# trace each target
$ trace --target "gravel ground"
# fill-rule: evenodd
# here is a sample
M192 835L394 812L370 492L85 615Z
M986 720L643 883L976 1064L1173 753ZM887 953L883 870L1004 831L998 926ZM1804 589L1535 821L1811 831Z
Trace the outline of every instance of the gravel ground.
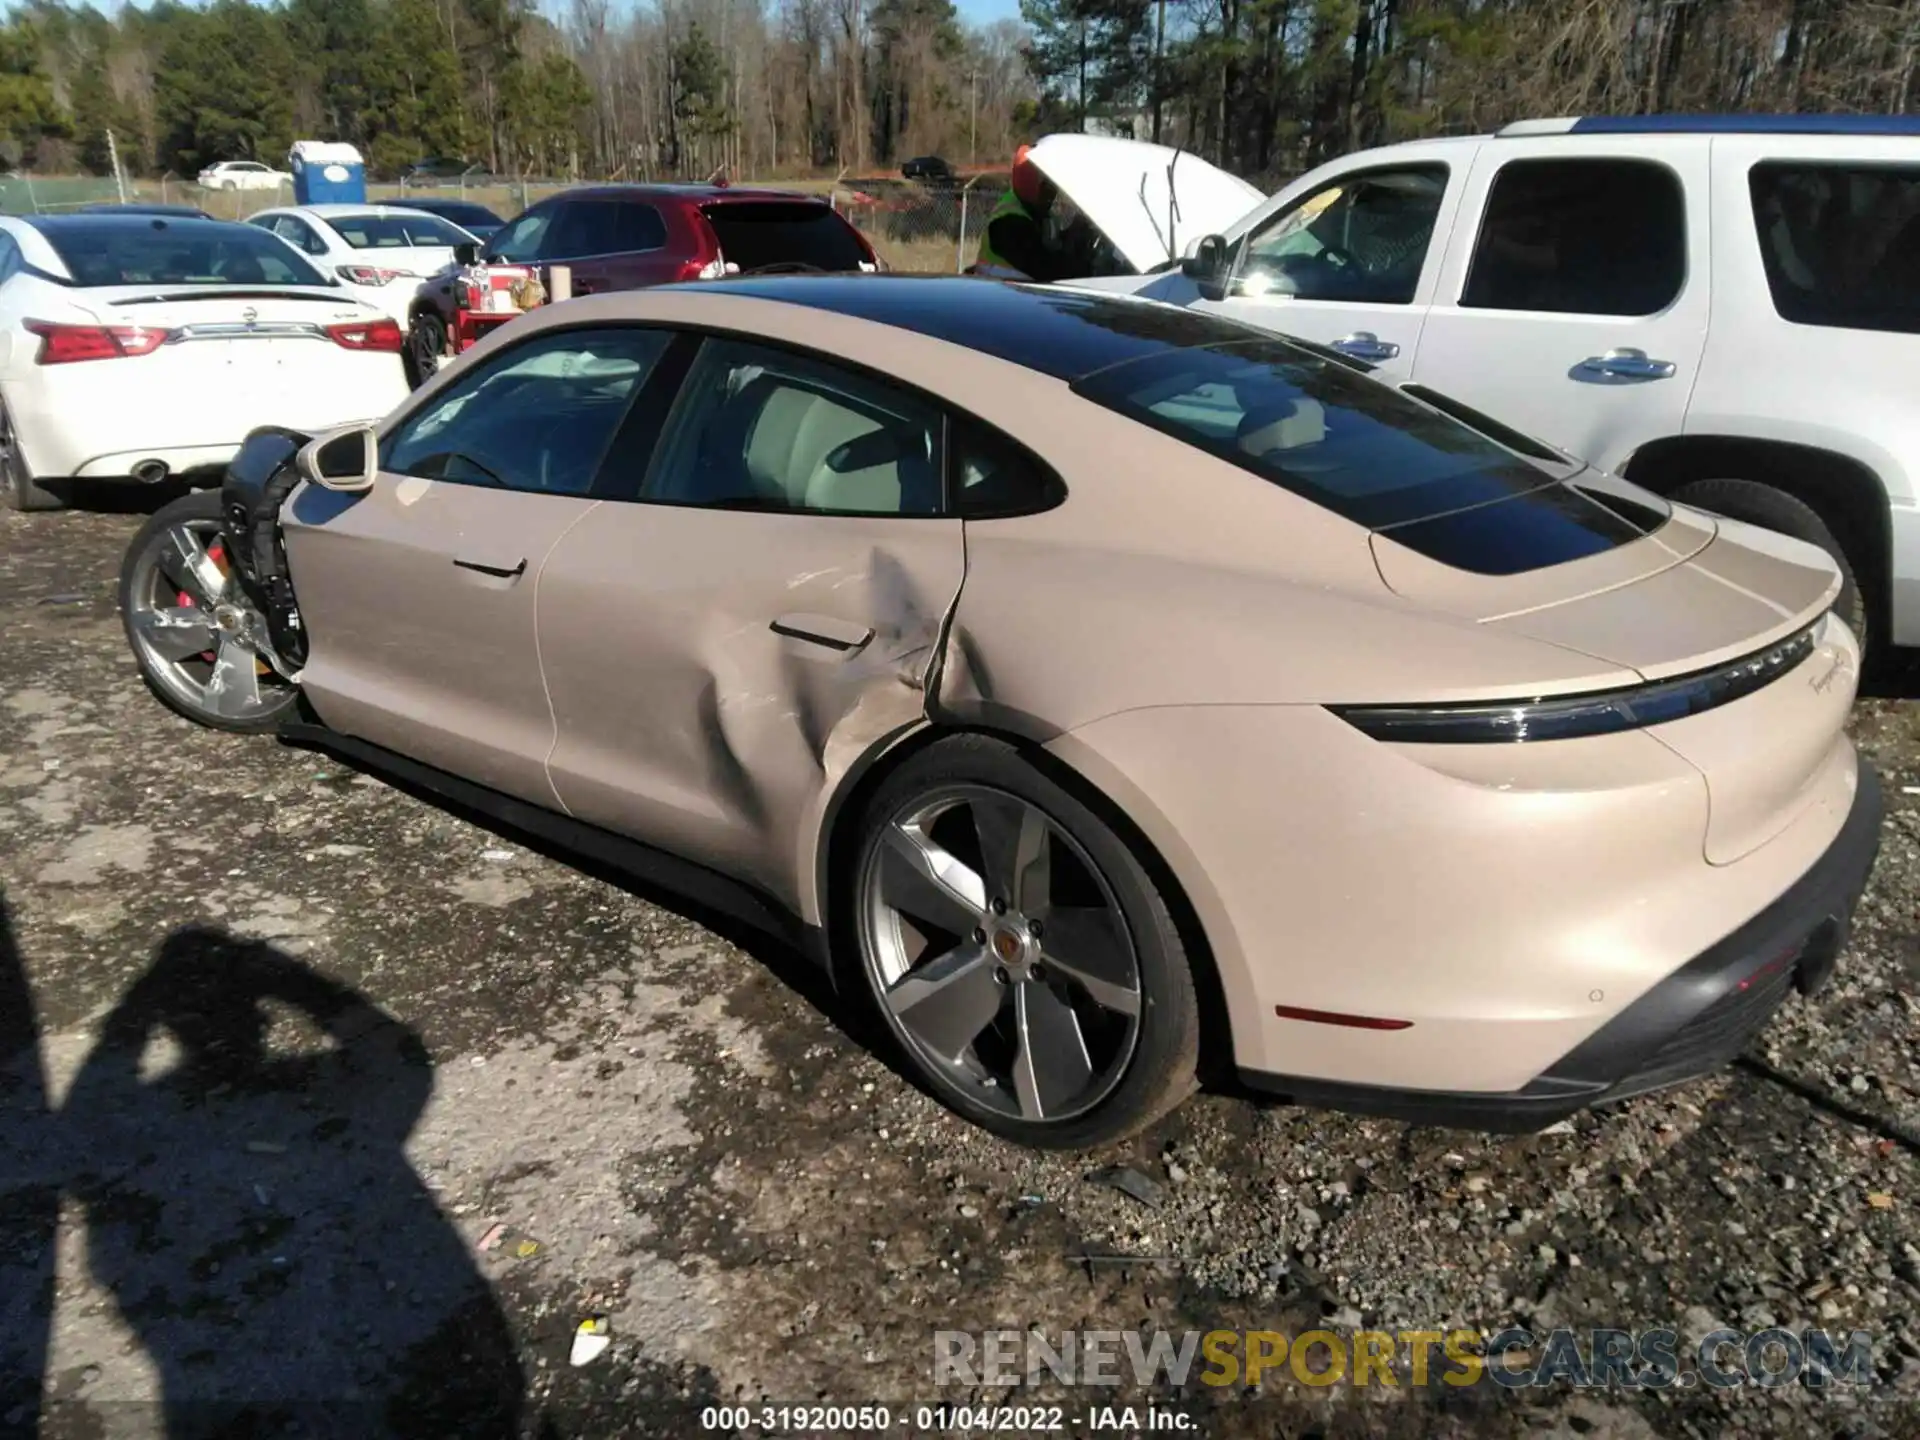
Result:
M848 1033L841 1007L799 958L305 751L199 731L164 712L142 689L118 629L113 577L138 515L0 515L0 1034L0 1435L266 1434L693 1435L712 1403L997 1400L1005 1391L933 1382L934 1330L1433 1328L1801 1328L1872 1331L1877 1385L1857 1390L1308 1387L1270 1374L1260 1388L1027 1392L1065 1402L1069 1434L1085 1430L1087 1403L1159 1402L1213 1435L1910 1436L1920 1432L1920 1090L1913 979L1920 900L1920 720L1899 697L1862 702L1856 730L1888 780L1883 857L1835 984L1813 1004L1793 1003L1746 1061L1719 1077L1525 1138L1487 1138L1203 1095L1124 1150L1086 1157L1021 1153L959 1124ZM612 1343L591 1365L567 1363L575 1324L605 1315ZM1089 1177L1119 1163L1157 1182L1153 1205Z

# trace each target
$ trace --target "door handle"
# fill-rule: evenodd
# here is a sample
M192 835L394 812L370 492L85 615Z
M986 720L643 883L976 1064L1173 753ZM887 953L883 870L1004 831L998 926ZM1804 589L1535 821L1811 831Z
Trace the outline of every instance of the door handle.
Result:
M1670 378L1677 372L1675 362L1649 358L1643 350L1622 346L1584 360L1578 369L1609 378L1639 380L1654 380Z
M1370 362L1379 362L1393 359L1399 355L1401 347L1396 343L1381 341L1374 332L1358 331L1332 343L1332 348L1350 357Z
M793 612L781 616L771 622L770 628L775 634L819 645L843 654L851 654L863 648L873 637L873 629L856 623L817 614Z
M527 562L524 556L511 564L456 555L453 560L454 566L496 578L511 579L517 578L525 572Z

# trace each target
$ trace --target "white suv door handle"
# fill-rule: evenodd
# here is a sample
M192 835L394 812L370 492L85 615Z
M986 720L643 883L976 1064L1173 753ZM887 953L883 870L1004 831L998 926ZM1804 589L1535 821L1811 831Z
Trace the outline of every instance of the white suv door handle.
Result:
M1374 332L1358 331L1332 343L1332 348L1353 358L1371 362L1379 362L1392 359L1399 355L1401 346L1392 342L1382 342Z
M1615 379L1652 380L1671 378L1677 371L1674 362L1649 358L1644 351L1634 348L1614 348L1600 356L1590 357L1582 362L1578 368L1599 375Z

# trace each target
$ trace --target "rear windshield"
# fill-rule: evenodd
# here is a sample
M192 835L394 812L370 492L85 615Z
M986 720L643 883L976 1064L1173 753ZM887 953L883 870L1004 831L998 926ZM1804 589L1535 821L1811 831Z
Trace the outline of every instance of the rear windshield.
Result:
M1749 189L1765 269L1777 313L1786 320L1806 325L1913 333L1920 332L1920 168L1795 162L1757 163L1749 174Z
M1167 351L1095 371L1072 387L1088 398L1240 467L1443 563L1486 574L1511 574L1562 563L1639 539L1648 530L1465 426L1383 385L1281 341L1251 340Z
M827 206L808 202L752 202L738 201L704 207L702 213L717 235L723 258L746 273L772 265L802 265L825 271L840 272L856 271L867 258L852 228Z
M439 203L431 213L438 214L460 226L471 230L475 227L497 229L503 222L501 218L479 204L463 204L455 202Z
M87 287L132 284L254 285L265 284L328 285L329 281L278 237L252 226L191 221L174 224L161 220L135 225L119 219L94 225L72 222L42 228L44 235L78 285Z
M471 238L452 223L440 217L423 213L415 215L336 215L327 217L327 223L351 246L358 249L429 247L452 247L466 242Z

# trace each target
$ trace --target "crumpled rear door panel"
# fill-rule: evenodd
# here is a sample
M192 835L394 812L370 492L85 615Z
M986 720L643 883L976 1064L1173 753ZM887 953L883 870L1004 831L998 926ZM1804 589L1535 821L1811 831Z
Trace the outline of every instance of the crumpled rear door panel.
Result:
M880 741L924 722L927 675L966 570L962 521L776 513L608 502L565 537L549 558L540 578L538 632L557 729L548 775L569 813L759 885L811 922L815 836L826 805L850 767Z

